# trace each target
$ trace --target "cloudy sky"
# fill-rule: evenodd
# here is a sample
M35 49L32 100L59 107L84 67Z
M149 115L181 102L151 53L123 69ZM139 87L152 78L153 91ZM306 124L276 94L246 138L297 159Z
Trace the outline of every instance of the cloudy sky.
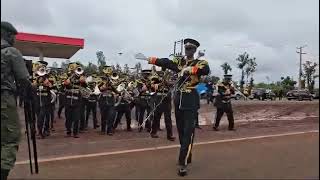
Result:
M141 52L148 56L168 57L172 53L174 41L185 38L195 38L201 43L200 49L206 49L206 58L209 62L213 75L222 76L223 72L220 65L227 61L233 68L232 73L235 79L240 79L240 71L236 66L237 62L235 60L239 54L246 51L252 56L256 57L258 66L255 75L255 80L267 82L267 75L273 81L279 80L281 76L287 75L297 78L298 72L299 56L296 52L296 46L309 45L303 50L309 54L303 55L303 60L319 61L319 0L204 0L63 0L1 0L1 20L10 21L17 27L17 31L44 34L85 38L85 48L77 53L71 60L79 60L85 64L90 61L96 63L96 50L102 50L107 58L107 63L112 64L119 62L123 64L128 63L132 68L137 61L133 57L135 53ZM117 52L124 52L122 56L118 56ZM54 60L46 59L50 62Z

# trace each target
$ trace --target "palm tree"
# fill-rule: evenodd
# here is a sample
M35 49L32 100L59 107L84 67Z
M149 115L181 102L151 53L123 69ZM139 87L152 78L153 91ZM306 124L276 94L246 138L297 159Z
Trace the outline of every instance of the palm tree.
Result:
M253 78L253 72L255 72L257 64L255 61L256 59L255 57L250 59L249 58L247 65L245 69L246 77L246 84L248 84L249 76L251 75L252 80Z
M247 64L249 60L249 54L247 52L243 52L245 53L239 55L237 59L236 59L239 63L237 64L239 69L241 69L242 72L241 77L240 84L240 88L241 92L243 92L244 78L244 68Z
M223 70L225 75L229 73L227 72L232 70L232 69L230 65L226 62L221 65L221 66Z
M310 92L313 91L313 87L312 87L314 83L312 83L317 77L317 75L315 75L316 71L316 66L317 68L318 64L314 62L312 63L311 61L307 61L303 64L304 68L304 76L307 82L307 86Z

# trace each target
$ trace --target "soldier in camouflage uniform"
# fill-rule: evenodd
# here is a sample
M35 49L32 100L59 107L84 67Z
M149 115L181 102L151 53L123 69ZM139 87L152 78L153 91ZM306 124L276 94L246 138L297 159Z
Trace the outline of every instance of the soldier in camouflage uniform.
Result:
M31 83L29 80L29 74L26 65L22 56L20 52L16 48L12 47L14 43L17 31L10 23L6 22L1 22L1 180L6 179L10 171L13 167L16 160L16 154L18 150L18 145L20 141L20 126L18 114L15 102L14 95L16 92L16 86L15 82L19 83L21 88L28 89L31 87Z

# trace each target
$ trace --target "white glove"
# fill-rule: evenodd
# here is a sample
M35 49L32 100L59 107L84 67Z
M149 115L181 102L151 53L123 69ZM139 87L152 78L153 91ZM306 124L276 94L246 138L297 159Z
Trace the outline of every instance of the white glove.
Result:
M190 74L192 70L192 67L190 66L187 67L182 69L181 72L181 76L183 76L185 74Z

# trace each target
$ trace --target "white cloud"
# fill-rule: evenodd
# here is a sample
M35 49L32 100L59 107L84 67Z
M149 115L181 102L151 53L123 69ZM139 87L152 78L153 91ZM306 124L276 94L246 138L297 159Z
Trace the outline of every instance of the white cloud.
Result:
M110 64L118 62L122 64L128 63L131 67L138 61L133 58L134 53L141 52L147 55L155 55L161 57L166 57L173 52L173 41L188 37L197 39L201 44L200 49L206 49L206 58L210 64L213 74L222 76L221 64L228 61L232 66L232 72L236 80L240 78L240 71L236 66L235 58L246 50L252 56L256 57L258 65L255 77L258 81L266 81L266 76L270 77L271 81L279 80L280 76L290 76L297 77L299 56L296 52L296 46L308 44L305 50L308 54L319 55L319 0L263 0L259 1L253 0L244 0L240 1L234 0L215 1L209 0L138 0L134 1L124 0L112 0L104 1L96 0L88 1L70 0L66 1L62 0L51 1L47 0L20 1L15 0L2 0L1 19L12 22L20 31L58 35L63 36L80 37L85 39L85 49L79 51L72 59L84 62L96 62L96 50L102 50ZM121 57L117 55L118 51L124 53ZM311 57L304 56L303 61Z

